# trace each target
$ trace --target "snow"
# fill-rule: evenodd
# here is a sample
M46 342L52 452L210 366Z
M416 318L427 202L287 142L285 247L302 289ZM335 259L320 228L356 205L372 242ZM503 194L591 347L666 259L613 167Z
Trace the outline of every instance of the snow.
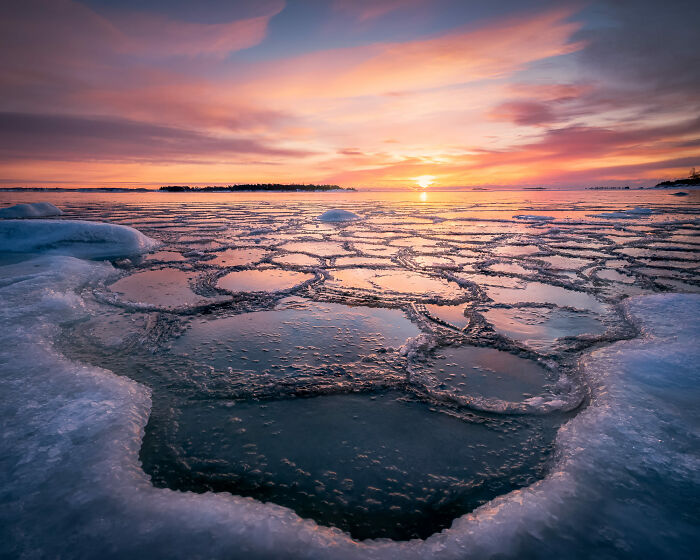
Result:
M158 246L158 242L127 226L95 222L63 220L59 221L49 220L8 220L0 222L0 252L61 254L85 258L100 258L138 254L146 252Z
M42 217L59 216L63 214L61 210L52 204L47 202L38 202L34 203L18 204L10 207L0 208L0 219L19 218L33 218Z
M345 222L359 220L362 218L356 214L352 212L341 209L331 209L318 216L318 219L323 222Z

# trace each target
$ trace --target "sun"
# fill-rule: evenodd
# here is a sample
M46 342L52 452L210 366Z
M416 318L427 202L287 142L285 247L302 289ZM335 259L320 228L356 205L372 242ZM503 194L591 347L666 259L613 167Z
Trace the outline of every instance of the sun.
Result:
M425 175L417 177L416 176L415 180L418 185L419 186L424 189L430 186L434 182L435 176L429 175Z

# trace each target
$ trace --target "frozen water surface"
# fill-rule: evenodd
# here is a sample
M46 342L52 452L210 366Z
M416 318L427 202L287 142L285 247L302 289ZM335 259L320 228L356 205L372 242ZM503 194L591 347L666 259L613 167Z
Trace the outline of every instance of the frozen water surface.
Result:
M172 419L173 430L152 430L147 437L141 455L146 470L152 472L155 485L199 492L210 490L249 495L292 508L303 516L321 520L347 531L356 538L425 538L449 523L461 511L470 510L503 491L521 486L538 476L547 450L546 430L522 423L496 427L454 418L397 392L338 395L256 402L201 401L186 404Z
M50 200L65 213L53 219L0 220L0 347L3 503L0 519L0 557L218 557L365 558L691 557L697 547L697 377L698 297L685 293L699 290L698 192L678 199L665 193L627 192L429 193L425 202L413 194L349 193L327 196L200 194L2 194L1 206ZM336 205L364 218L346 223L323 223L317 218Z

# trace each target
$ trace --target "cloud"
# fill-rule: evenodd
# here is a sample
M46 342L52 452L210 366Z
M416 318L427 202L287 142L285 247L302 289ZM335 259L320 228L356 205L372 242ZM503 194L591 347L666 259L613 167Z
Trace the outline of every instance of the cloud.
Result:
M420 0L335 0L333 3L333 9L360 22L364 22L380 18L386 15L396 11L411 7L415 7L425 3Z
M190 161L232 161L243 160L242 156L257 155L286 158L302 158L313 154L309 151L273 147L255 139L239 137L219 137L192 130L119 119L62 115L11 113L0 113L0 158L6 161L19 158L80 161L90 160L109 161L161 161L165 160Z
M33 56L69 63L73 61L96 60L105 55L136 54L151 57L214 55L221 56L259 44L264 39L269 20L285 6L282 2L267 7L267 13L254 17L219 23L201 23L177 20L162 14L137 12L113 12L109 17L99 14L83 4L70 0L24 0L9 5L3 12L0 28L2 34L3 50L7 49L17 56L22 56L21 49L29 49ZM33 41L26 41L29 35Z
M491 111L491 117L498 120L504 120L512 122L518 125L536 125L551 124L559 120L551 104L534 101L513 101L500 104Z

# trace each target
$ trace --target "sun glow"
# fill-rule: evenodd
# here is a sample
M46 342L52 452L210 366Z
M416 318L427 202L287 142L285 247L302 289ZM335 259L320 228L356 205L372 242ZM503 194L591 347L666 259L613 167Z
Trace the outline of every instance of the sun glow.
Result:
M424 175L422 176L416 177L415 180L418 185L419 186L424 189L428 187L434 183L434 181L435 177L431 175Z

